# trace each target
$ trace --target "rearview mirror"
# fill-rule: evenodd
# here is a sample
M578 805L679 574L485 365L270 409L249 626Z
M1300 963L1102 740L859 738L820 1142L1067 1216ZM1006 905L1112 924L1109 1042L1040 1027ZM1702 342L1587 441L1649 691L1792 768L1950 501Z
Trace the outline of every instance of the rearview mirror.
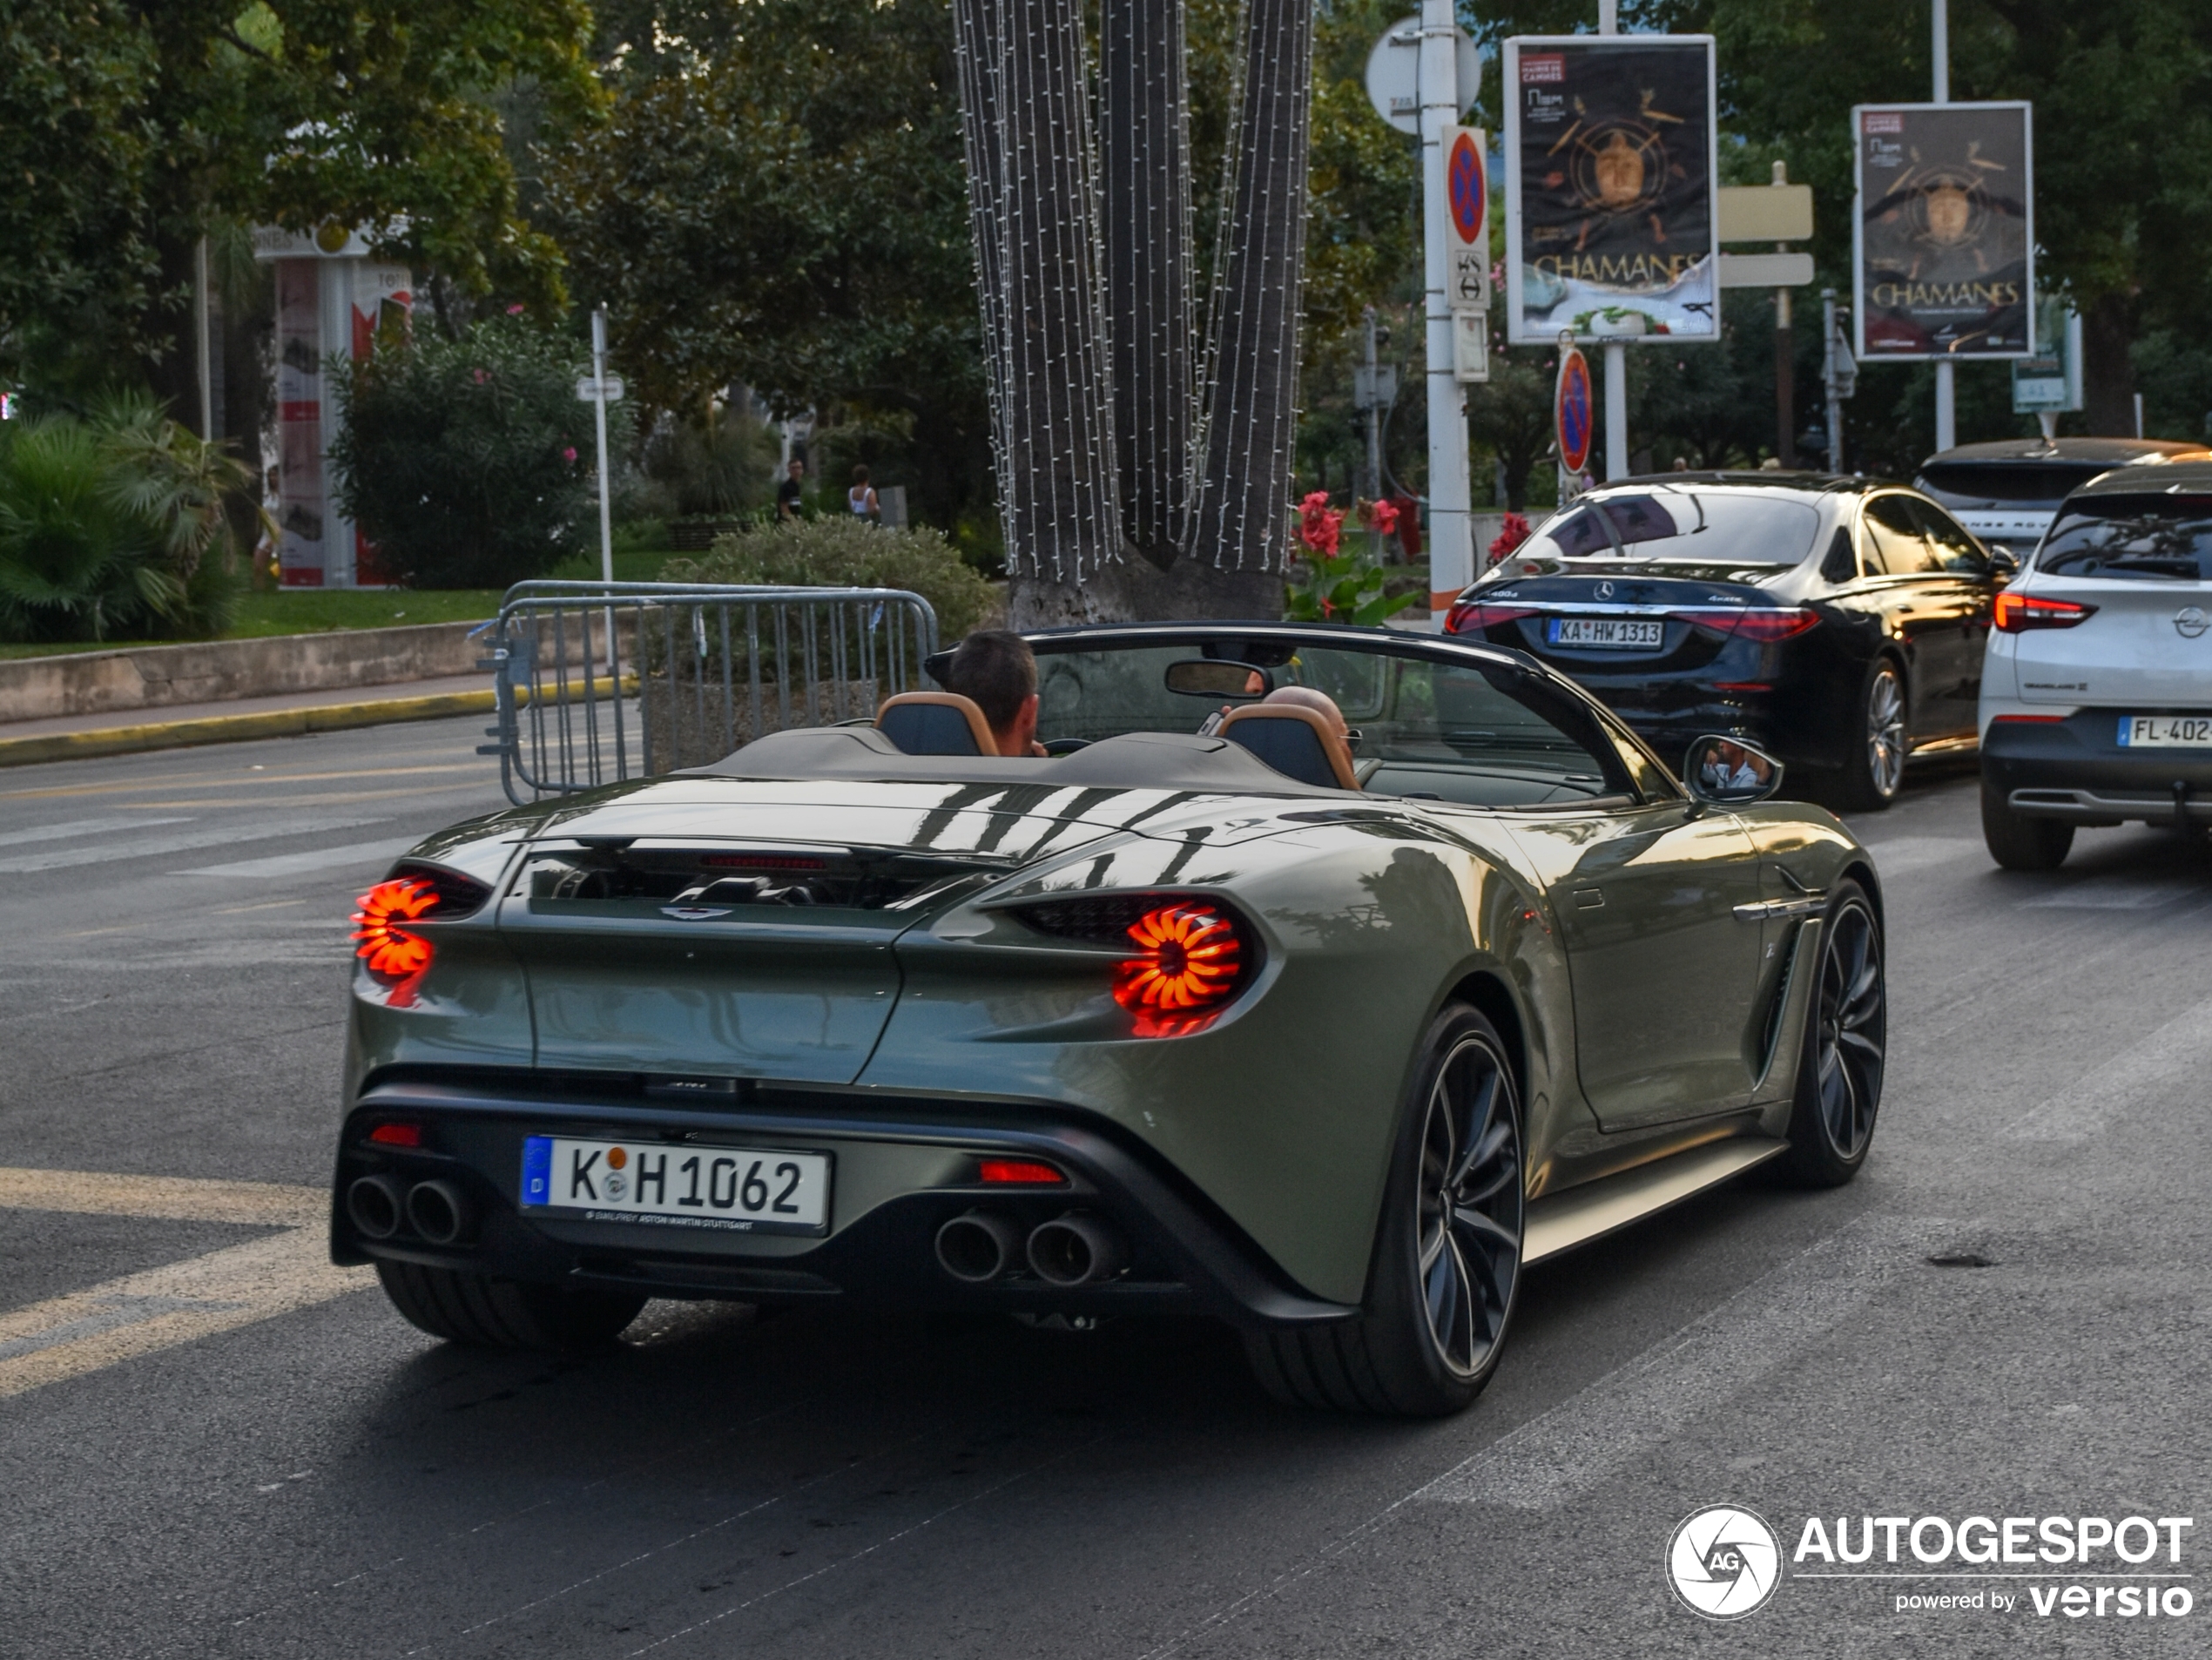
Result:
M1991 548L1990 552L1990 562L1992 572L2000 582L2007 582L2018 574L2021 564L2017 557L2009 550L2002 548Z
M1165 685L1175 692L1212 698L1260 698L1270 689L1265 671L1245 664L1216 659L1192 659L1173 662L1165 670Z
M1710 734L1695 739L1686 752L1682 773L1683 784L1694 800L1710 806L1732 806L1747 805L1768 799L1778 790L1784 770L1782 763L1736 739Z

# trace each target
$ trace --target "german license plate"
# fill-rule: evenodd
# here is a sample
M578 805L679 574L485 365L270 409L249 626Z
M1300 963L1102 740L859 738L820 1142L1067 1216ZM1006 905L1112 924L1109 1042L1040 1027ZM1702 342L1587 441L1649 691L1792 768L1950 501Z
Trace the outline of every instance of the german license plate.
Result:
M644 1225L762 1233L819 1233L826 1230L831 1161L826 1155L649 1142L617 1142L539 1136L524 1142L521 1188L522 1208L590 1220L617 1221Z
M2117 741L2121 747L2134 748L2166 747L2212 748L2212 716L2131 715L2120 718Z
M1663 644L1663 624L1657 620L1613 618L1553 618L1548 624L1548 642L1556 645L1609 649L1656 649Z

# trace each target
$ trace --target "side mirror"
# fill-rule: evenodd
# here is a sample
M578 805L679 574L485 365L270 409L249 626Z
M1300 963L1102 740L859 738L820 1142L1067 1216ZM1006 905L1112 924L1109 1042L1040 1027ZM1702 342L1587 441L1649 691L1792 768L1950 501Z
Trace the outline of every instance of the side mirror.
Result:
M1695 739L1686 752L1681 778L1693 800L1703 805L1724 807L1747 806L1770 798L1779 789L1784 770L1782 763L1738 739L1710 734Z
M2007 583L2018 575L2021 563L2015 555L2005 548L1999 547L1989 550L1991 572L1999 583Z

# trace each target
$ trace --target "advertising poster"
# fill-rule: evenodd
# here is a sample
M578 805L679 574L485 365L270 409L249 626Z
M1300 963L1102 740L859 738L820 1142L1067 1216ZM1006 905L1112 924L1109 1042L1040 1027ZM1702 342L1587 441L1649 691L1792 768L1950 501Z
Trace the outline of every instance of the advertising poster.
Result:
M2024 103L1858 106L1852 111L1858 153L1854 273L1858 354L1861 359L2020 358L2033 351L2031 108Z
M1706 36L1516 37L1505 42L1508 332L1513 342L1553 344L1565 330L1579 338L1715 341L1719 332L1714 160L1716 148L1713 41Z
M282 584L287 586L322 586L325 581L327 507L323 456L323 385L320 296L320 262L311 259L283 258L275 261L277 388L280 442L280 536L278 557Z

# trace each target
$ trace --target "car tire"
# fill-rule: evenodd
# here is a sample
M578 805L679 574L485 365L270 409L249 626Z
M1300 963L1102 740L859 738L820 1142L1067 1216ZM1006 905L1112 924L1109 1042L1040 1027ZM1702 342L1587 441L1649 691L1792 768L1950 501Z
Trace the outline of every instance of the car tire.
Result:
M388 1300L408 1322L428 1333L465 1346L573 1354L606 1346L633 1321L647 1299L644 1294L598 1290L578 1290L493 1279L488 1275L381 1259L376 1271Z
M1844 810L1873 811L1889 807L1901 790L1905 762L1909 748L1907 685L1901 667L1892 658L1878 657L1868 667L1855 705L1856 725L1846 739L1847 757L1839 777L1839 793Z
M1491 1023L1474 1009L1453 1003L1441 1011L1426 1035L1393 1155L1365 1301L1358 1317L1330 1325L1248 1335L1247 1350L1260 1383L1279 1400L1303 1407L1410 1417L1439 1417L1461 1411L1487 1387L1503 1350L1520 1284L1526 1179L1522 1122L1507 1049Z
M2007 870L2035 872L2055 870L2065 861L2075 835L2075 826L2064 820L2020 814L2011 808L2005 791L1985 776L1981 786L1981 820L1986 847L1996 864Z
M1880 924L1867 895L1856 881L1838 881L1825 911L1818 954L1817 977L1809 1002L1798 1063L1797 1081L1779 1172L1790 1184L1819 1189L1851 1182L1865 1161L1878 1112L1886 1051L1886 985Z

